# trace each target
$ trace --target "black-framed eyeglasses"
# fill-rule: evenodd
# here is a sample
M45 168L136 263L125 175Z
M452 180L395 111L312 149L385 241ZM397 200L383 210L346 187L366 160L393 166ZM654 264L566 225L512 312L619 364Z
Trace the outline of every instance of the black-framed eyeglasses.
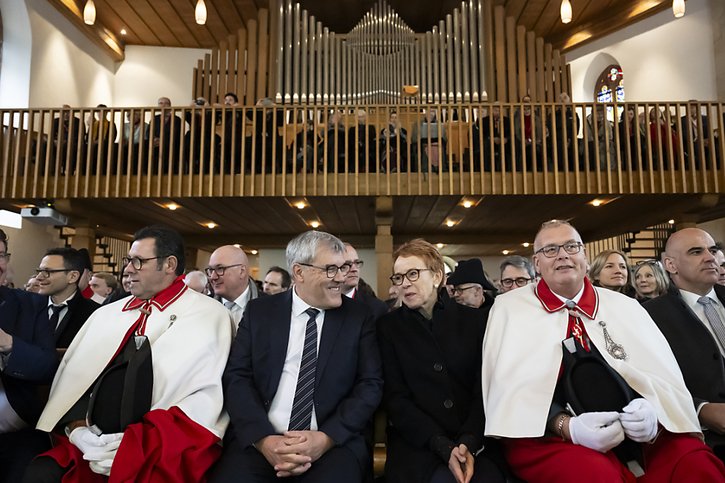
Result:
M462 295L464 291L474 288L478 287L478 285L472 285L465 287L457 286L453 288L451 292L454 296L461 295Z
M225 266L221 265L212 267L208 267L204 270L208 277L211 277L215 273L220 277L224 276L226 269L245 265L240 263L241 264L234 264Z
M531 280L531 278L521 277L515 278L506 278L500 280L501 285L505 288L511 288L514 284L518 287L522 287L528 284Z
M356 266L359 268L363 267L364 263L364 261L360 259L356 259L358 260L353 260L349 262L348 263L352 266Z
M11 257L11 253L4 252L0 252L0 260L2 260L9 261Z
M71 269L45 269L39 268L34 271L36 275L35 274L36 277L47 278L51 276L51 275L55 273L66 272L75 271Z
M421 271L431 270L427 268L413 268L402 274L398 273L391 276L390 279L393 285L401 285L406 277L410 282L414 282L419 279Z
M171 255L167 255L163 256L159 256L146 258L136 257L123 257L122 261L124 268L130 264L133 268L137 270L141 270L145 262L158 259L166 258Z
M553 258L557 256L562 247L566 253L570 255L576 254L580 252L583 246L582 242L568 242L561 245L554 244L545 246L534 252L535 254L542 253L545 257L549 258Z
M320 270L325 271L327 278L333 279L337 275L338 271L344 276L348 273L351 267L351 264L345 262L343 265L339 266L333 264L327 265L323 267L317 266L311 264L303 263L297 263L300 265L313 268Z

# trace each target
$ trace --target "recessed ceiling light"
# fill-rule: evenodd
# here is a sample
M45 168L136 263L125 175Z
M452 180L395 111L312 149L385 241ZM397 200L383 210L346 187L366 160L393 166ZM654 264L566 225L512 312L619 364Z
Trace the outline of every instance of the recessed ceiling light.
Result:
M170 203L166 205L165 205L168 210L174 211L181 207L179 205L175 203Z
M675 224L675 220L674 219L670 219L669 221L668 219L668 224L673 225Z
M207 228L212 229L216 228L218 225L214 222L209 222L205 223L205 225Z
M254 249L249 252L253 255L257 255L258 254L258 250Z
M313 229L317 229L320 225L320 222L316 221L312 221L311 223L310 221L310 225Z
M599 199L594 199L596 200L592 200L590 203L592 206L597 207L601 206L603 203L603 201Z
M462 204L462 205L464 208L468 208L472 207L474 203L472 201L468 200L464 200Z
M300 210L304 209L306 206L307 205L303 202L305 201L299 201L294 204L295 207Z
M456 223L452 220L447 220L445 223L445 224L447 227L451 227L455 226Z
M237 248L241 248L241 245L239 244L234 244L233 246Z
M122 28L120 31L120 35L124 36L127 35L127 32L125 28Z
M442 249L445 245L446 244L441 243L437 243L436 246L438 249Z
M503 250L502 253L503 255L507 255L511 252L508 250Z
M528 242L524 242L522 245L523 247L528 248L530 245L530 243Z

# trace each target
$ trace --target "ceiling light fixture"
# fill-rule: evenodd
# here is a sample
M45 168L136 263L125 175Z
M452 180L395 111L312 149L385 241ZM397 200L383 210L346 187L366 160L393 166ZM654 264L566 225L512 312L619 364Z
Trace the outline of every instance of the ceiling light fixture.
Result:
M675 224L675 220L674 219L670 219L669 221L668 219L668 224L673 225Z
M599 199L594 199L596 200L592 200L591 203L592 206L597 207L601 206L603 203L603 201Z
M197 24L202 25L206 24L207 18L207 8L205 4L204 0L198 0L195 9L195 19Z
M181 207L179 205L175 203L170 203L166 205L166 208L172 211L174 211Z
M560 11L561 20L563 24L567 24L571 22L572 18L572 8L570 0L563 0L561 4Z
M205 223L205 225L207 228L212 229L216 228L218 225L214 222L209 222Z
M93 0L87 0L87 1L84 7L83 14L83 19L86 24L90 25L94 25L96 17L96 8Z
M127 32L125 28L122 28L120 31L120 35L124 36L127 35Z
M437 243L436 246L438 249L442 249L445 245L446 244L441 243Z
M681 18L685 13L686 8L685 5L685 0L673 0L672 8L673 12L675 18Z
M455 226L456 223L452 220L447 220L445 223L446 226L450 228L451 227Z
M237 243L237 244L232 245L237 248L241 248L241 245Z
M502 253L503 255L507 255L511 252L508 250L503 250Z
M312 221L311 223L310 221L310 225L313 229L317 229L320 225L320 222L318 221Z
M525 248L527 248L531 245L530 244L529 242L525 242L521 245Z
M301 210L305 208L306 206L307 205L303 202L305 201L299 201L294 204L294 205L297 209Z
M474 203L473 202L469 200L465 200L464 202L463 200L462 206L465 208L470 208L472 207Z
M253 255L257 255L258 254L258 250L254 249L253 249L249 252Z

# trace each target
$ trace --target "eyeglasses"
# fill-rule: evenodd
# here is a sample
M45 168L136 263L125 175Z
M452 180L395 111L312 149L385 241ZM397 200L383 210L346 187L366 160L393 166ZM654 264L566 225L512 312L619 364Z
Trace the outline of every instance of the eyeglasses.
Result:
M393 274L390 278L391 282L395 285L401 285L406 277L410 282L414 282L419 279L421 271L431 270L427 268L418 268L408 270L405 274Z
M471 286L463 287L459 287L461 286L456 287L451 291L454 296L458 295L462 295L462 293L466 290L467 290L478 287L478 285L469 285Z
M645 265L659 265L662 263L658 260L654 259L648 259L646 260L641 260L636 262L636 266Z
M130 264L133 268L137 270L141 270L145 262L149 261L168 257L169 255L164 255L166 256L161 256L145 258L135 257L123 257L122 261L124 268Z
M9 253L0 253L0 260L10 261L11 254Z
M339 266L332 264L321 267L310 264L304 263L297 263L300 265L320 270L325 271L328 278L333 279L337 275L338 271L344 276L348 273L352 265L348 263Z
M500 280L501 285L506 288L511 288L514 284L518 287L522 287L528 284L531 280L531 278L521 277L516 278L508 278Z
M37 268L39 269L35 269L35 271L36 277L47 278L51 276L52 274L56 273L73 271L75 270L67 269L45 269Z
M534 252L535 254L542 253L545 257L549 258L553 258L557 256L562 247L566 253L570 255L576 254L580 252L583 246L582 242L568 242L561 245L554 244L545 246Z
M233 264L233 265L209 267L205 268L205 272L209 278L215 273L220 277L224 276L226 269L240 266L244 266L244 264Z
M363 267L364 263L364 261L359 259L355 260L353 260L349 262L348 263L352 266L356 266L359 268Z

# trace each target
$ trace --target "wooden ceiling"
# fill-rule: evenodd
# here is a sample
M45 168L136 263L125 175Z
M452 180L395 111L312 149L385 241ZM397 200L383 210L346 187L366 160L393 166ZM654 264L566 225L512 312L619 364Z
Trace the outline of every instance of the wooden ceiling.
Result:
M607 203L596 208L588 203L595 198L589 195L509 196L467 198L474 206L464 209L461 196L442 196L394 197L392 212L394 242L398 244L413 238L422 237L433 243L444 243L443 253L457 258L500 255L503 250L530 256L530 248L524 249L522 243L531 242L541 222L554 218L568 219L579 229L585 241L594 241L665 222L670 219L700 223L725 216L725 199L715 195L631 195L605 199ZM108 199L102 201L91 199L55 200L55 209L70 216L72 226L97 225L97 233L126 238L146 224L164 223L180 231L189 246L209 250L223 244L239 243L248 249L281 248L293 237L308 229L310 221L319 221L321 230L328 231L360 247L373 247L377 221L374 197L318 197L312 198L241 197L237 198L132 199ZM172 212L164 206L172 201L181 206ZM18 207L5 200L0 207L14 209ZM217 223L218 227L210 229L203 225L209 222ZM305 203L303 210L293 206L300 201ZM456 223L452 228L445 225L448 219Z
M176 47L213 48L254 17L259 8L267 8L270 0L206 0L208 19L205 26L196 25L194 17L195 0L95 0L97 11L96 25L89 27L82 23L82 10L86 0L48 0L90 35L107 47L117 42L122 54L123 45L146 45ZM602 36L671 6L671 0L571 0L574 20L566 25L561 23L559 16L560 0L493 0L495 5L504 5L507 15L515 18L517 23L535 32L557 48L569 49ZM376 0L300 0L301 5L333 31L341 33L348 32L374 4ZM461 5L461 0L387 0L389 4L415 32L424 32ZM122 28L127 32L123 37L120 33Z

